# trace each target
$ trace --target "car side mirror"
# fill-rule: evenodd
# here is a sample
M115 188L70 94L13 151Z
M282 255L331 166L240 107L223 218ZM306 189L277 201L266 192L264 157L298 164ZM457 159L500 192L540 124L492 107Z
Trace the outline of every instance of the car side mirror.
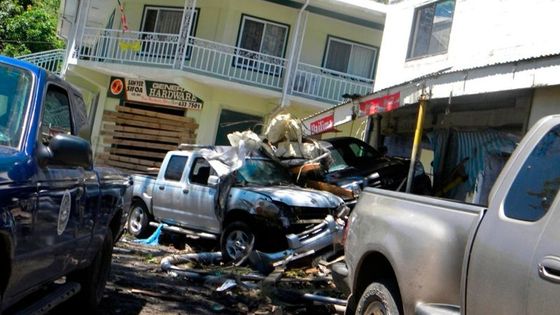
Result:
M49 145L40 149L38 155L38 159L41 166L53 165L75 167L82 167L89 170L93 168L93 163L91 147L88 141L82 138L75 136L63 134L59 134L50 139Z
M214 175L210 175L207 182L208 186L217 186L219 184L220 180L220 178L218 176Z

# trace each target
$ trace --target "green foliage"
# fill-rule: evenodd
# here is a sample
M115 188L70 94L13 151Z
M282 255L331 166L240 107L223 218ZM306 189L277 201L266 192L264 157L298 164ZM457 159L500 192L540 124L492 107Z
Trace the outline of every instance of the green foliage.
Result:
M64 44L57 36L56 32L57 24L57 13L59 8L60 0L0 0L0 54L11 56L15 56L58 48L62 48Z

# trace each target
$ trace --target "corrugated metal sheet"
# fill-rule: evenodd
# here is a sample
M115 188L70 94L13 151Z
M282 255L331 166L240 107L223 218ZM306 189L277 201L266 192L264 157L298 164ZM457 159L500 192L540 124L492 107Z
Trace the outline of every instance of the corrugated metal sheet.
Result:
M439 130L428 134L434 150L434 158L433 165L435 176L440 187L451 181L458 166L463 163L465 175L467 175L467 179L464 183L460 192L473 191L478 178L484 170L488 157L492 155L509 155L515 148L519 140L517 136L495 130L490 129L486 130L463 131L453 130ZM452 198L461 199L465 196L456 196L461 193L454 189L449 192L446 196Z

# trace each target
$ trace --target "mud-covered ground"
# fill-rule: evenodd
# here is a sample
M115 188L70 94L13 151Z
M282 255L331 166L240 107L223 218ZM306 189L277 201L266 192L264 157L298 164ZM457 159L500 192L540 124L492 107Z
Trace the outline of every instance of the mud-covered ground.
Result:
M225 280L220 278L221 274L232 273L245 274L253 271L247 267L234 267L222 265L204 266L185 266L211 271L214 276L204 280L194 280L182 274L168 273L161 270L160 263L162 258L173 254L179 255L191 252L214 251L218 245L214 242L186 239L187 245L182 249L185 239L175 240L175 246L171 244L151 246L134 243L131 237L126 235L115 245L111 275L105 291L105 295L98 314L140 314L144 315L161 314L333 314L338 311L333 307L300 300L299 292L307 292L340 298L344 298L334 287L332 283L324 273L325 269L303 264L287 269L282 274L280 282L251 281L247 282L238 281L235 287L222 291L217 290ZM167 236L166 241L172 241Z

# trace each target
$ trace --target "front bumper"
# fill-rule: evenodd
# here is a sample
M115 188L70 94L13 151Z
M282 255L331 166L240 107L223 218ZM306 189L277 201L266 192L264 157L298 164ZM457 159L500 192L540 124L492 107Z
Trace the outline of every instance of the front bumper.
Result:
M284 265L290 262L318 252L330 246L336 246L341 243L345 222L340 219L336 219L331 215L327 215L327 217L320 223L298 234L289 234L286 236L288 244L288 249L286 250L274 253L265 253L258 251L254 251L250 254L249 259L256 268L262 271L270 270L275 267Z

